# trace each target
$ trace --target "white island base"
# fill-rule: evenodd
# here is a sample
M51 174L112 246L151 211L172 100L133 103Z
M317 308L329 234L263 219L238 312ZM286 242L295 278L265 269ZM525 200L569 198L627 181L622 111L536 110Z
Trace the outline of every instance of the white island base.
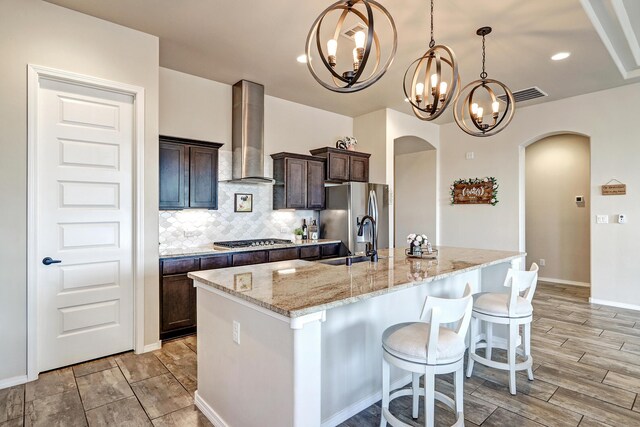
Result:
M271 309L248 301L238 294L211 284L223 270L191 273L197 285L198 311L198 387L195 400L196 405L214 425L221 427L309 427L337 425L381 399L382 332L389 326L398 323L418 320L425 296L461 297L467 282L475 291L504 291L502 284L507 268L519 260L512 257L477 268L465 268L439 279L397 290L390 284L381 295L379 283L369 283L373 292L362 288L367 282L353 279L361 289L353 289L352 295L357 295L360 300L336 306L325 304L325 308L295 317L284 316ZM272 294L278 293L279 272L300 268L301 263L312 264L303 260L270 264L273 281L270 285ZM412 377L392 368L392 389L407 385ZM265 275L256 271L259 266L253 266L253 289ZM251 271L251 267L225 269L236 276L244 271ZM387 266L390 283L399 282L392 267ZM370 274L370 282L380 279L380 274ZM343 266L326 266L322 268L348 270ZM375 264L370 265L362 268L375 269ZM379 295L363 298L366 293ZM211 273L205 280L201 273ZM408 274L395 268L397 274ZM234 342L234 335L239 336L238 343ZM240 329L234 333L234 324ZM298 286L306 286L303 280ZM285 297L289 295L269 295Z

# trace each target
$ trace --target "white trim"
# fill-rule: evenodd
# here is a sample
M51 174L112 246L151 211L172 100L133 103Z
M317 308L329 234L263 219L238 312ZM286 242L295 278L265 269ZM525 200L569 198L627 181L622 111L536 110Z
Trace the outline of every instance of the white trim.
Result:
M382 399L382 392L381 390L366 397L334 414L328 419L322 422L321 427L333 427L340 424L359 413L363 410L373 405ZM409 374L397 380L391 384L390 389L393 390L403 387L412 382L412 376Z
M216 412L208 403L201 398L197 391L195 391L194 400L195 405L215 427L230 427Z
M1 380L0 381L0 390L18 385L24 384L28 382L29 381L27 375L22 375L20 376L19 376L8 378Z
M620 308L640 311L640 305L631 304L605 300L598 299L592 298L590 296L589 301L590 303Z
M157 341L157 342L150 344L144 346L142 352L143 353L145 353L161 349L162 345L162 343L161 341ZM138 354L140 353L135 353Z
M584 287L591 287L590 283L574 281L561 279L552 278L544 277L538 277L538 281L541 282L547 282L565 285Z
M134 349L136 353L144 352L144 194L144 150L145 136L144 132L145 90L141 87L47 67L28 64L28 103L27 107L28 121L27 127L28 135L28 175L27 244L27 376L29 381L37 379L38 375L37 358L37 318L38 314L37 301L37 223L37 168L36 164L38 93L40 79L44 78L133 96L134 110L133 162L134 172L133 188L134 200L133 225L133 255L134 319Z

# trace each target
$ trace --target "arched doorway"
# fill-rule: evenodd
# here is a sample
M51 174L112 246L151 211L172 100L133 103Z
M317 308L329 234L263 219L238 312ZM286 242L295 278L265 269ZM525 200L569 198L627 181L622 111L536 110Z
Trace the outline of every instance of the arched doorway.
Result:
M425 233L433 243L437 243L437 152L435 147L424 139L414 136L402 136L394 140L394 239L395 247L400 248L406 246L406 236L411 233Z
M558 133L541 137L523 147L524 157L524 204L523 208L524 220L524 249L527 253L527 266L536 261L540 267L540 281L561 284L590 286L590 208L591 204L590 177L590 139L586 136L573 133Z

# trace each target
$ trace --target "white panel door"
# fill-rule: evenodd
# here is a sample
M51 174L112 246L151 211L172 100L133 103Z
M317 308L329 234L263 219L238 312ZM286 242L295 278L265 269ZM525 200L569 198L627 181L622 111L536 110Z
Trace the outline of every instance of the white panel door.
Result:
M38 368L40 372L132 349L133 345L133 282L132 259L133 237L132 228L133 214L132 201L133 98L127 95L43 78L39 81L36 155L37 159L37 242L38 266L37 276L38 296ZM45 265L44 259L48 257L57 262Z

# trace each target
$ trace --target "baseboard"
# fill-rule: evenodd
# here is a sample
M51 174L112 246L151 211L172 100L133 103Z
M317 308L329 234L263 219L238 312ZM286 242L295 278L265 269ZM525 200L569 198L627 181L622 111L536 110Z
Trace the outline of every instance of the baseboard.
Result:
M11 387L18 385L24 384L28 382L28 376L26 375L22 375L20 376L12 377L5 379L0 380L0 389L3 389Z
M220 417L210 405L199 396L198 392L196 390L194 400L195 405L205 416L215 427L229 427L227 423Z
M574 281L553 278L543 277L538 277L538 281L541 282L548 282L558 284L574 286L585 287L591 287L590 283Z
M590 303L602 305L615 307L620 308L640 311L640 305L630 304L611 301L592 298L588 298Z
M161 341L157 341L156 343L149 344L144 346L143 349L143 353L145 353L161 349L162 344Z
M366 397L344 409L335 414L328 419L322 422L321 427L333 427L338 425L379 401L382 399L382 390ZM412 375L408 375L391 384L390 390L394 390L403 387L410 383L412 379Z

